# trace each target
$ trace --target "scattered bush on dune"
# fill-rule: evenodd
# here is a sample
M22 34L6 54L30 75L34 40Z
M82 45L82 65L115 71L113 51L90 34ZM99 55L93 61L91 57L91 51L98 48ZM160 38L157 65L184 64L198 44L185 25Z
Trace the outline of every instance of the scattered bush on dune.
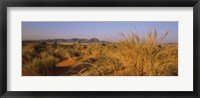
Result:
M52 56L47 56L46 58L40 59L36 58L32 60L32 62L27 65L26 64L23 68L24 73L23 71L23 75L27 76L31 75L36 76L48 76L53 75L53 68L55 67L56 63L58 63L59 60L56 58Z
M39 43L27 43L26 47L23 47L22 56L22 61L23 65L22 68L22 72L23 76L46 76L53 75L53 71L52 71L56 64L60 61L65 60L63 59L68 59L69 55L70 54L66 53L64 49L59 47L52 47L47 45L41 46L43 44Z

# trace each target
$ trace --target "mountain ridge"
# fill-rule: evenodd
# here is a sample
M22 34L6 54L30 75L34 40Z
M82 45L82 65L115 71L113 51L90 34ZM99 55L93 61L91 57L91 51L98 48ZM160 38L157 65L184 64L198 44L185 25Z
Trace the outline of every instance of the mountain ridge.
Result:
M76 43L74 42L81 43L111 43L108 41L100 40L97 38L85 39L87 38L72 38L68 39L48 39L34 40L22 40L25 41L33 41L46 42L54 42L61 43L59 42L72 43Z

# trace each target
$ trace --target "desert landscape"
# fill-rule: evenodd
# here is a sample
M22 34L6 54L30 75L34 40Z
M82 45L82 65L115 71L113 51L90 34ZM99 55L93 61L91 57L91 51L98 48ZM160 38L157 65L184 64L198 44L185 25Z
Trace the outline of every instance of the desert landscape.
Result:
M126 37L122 40L116 43L106 42L102 42L94 38L94 41L82 42L78 39L73 42L67 42L63 41L63 42L44 41L38 42L40 41L27 41L23 42L23 51L22 55L23 61L23 76L36 75L36 76L67 75L72 75L95 76L105 76L103 75L110 76L145 76L176 75L178 74L178 49L177 44L168 44L158 45L156 42L156 33L149 33L149 36L145 39L139 39L139 37L135 35L131 35L126 40Z
M170 32L163 33L163 36L158 36L158 32L155 30L146 33L145 36L140 36L139 34L131 32L132 33L121 33L119 40L113 41L107 41L96 38L77 38L55 39L28 40L22 40L22 76L178 76L178 43L162 43L165 38L167 37Z

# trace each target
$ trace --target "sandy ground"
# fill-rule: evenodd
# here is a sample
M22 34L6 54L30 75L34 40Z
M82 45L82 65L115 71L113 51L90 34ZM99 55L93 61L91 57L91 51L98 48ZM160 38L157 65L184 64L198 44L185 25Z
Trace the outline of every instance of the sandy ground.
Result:
M57 65L56 63L56 67L65 67L77 65L80 63L74 59L70 58L72 59L67 59L58 63Z

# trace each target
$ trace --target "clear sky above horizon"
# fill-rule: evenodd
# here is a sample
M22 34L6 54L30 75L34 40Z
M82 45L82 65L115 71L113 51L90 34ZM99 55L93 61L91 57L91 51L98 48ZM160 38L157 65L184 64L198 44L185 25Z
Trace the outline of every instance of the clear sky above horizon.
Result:
M123 33L126 35L130 34L131 32L139 35L142 37L148 33L148 32L153 31L156 29L158 37L162 36L167 32L169 32L168 36L165 38L164 42L177 43L178 41L178 22L130 22L113 22L109 21L111 22L22 22L22 40L32 40L53 39L60 39L81 38L87 38L85 39L97 38L101 40L112 41L116 41L121 38L122 38L121 34Z

